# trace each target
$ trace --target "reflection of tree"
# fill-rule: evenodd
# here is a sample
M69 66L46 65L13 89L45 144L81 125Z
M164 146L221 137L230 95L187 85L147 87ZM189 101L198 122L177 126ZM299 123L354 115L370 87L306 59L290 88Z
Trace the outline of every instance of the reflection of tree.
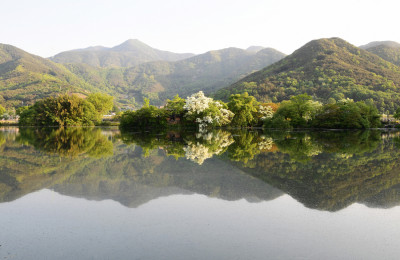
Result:
M118 140L114 142L114 155L109 157L95 158L89 156L95 147L91 143L110 142L95 129L79 130L72 128L70 134L54 129L46 130L24 129L18 138L19 143L14 142L14 136L5 132L6 143L0 147L1 154L0 159L0 201L9 201L28 193L46 187L50 187L66 194L94 199L113 199L130 206L136 206L157 197L181 192L194 192L227 199L254 198L269 198L271 190L278 194L277 189L285 192L308 207L332 211L339 210L355 202L365 203L369 206L384 207L398 205L400 201L400 152L392 138L380 140L381 132L372 131L366 132L307 132L303 133L287 132L266 132L262 135L256 132L240 131L229 132L221 131L204 134L171 132L159 134L121 134L123 142L137 144L137 146L127 146ZM203 146L226 161L206 160L201 166L185 159L186 151L189 142L199 147ZM311 145L323 151L316 156L303 152L297 157L292 156ZM139 147L139 144L153 149L146 158ZM69 155L60 160L58 154ZM81 140L86 134L89 141ZM32 145L21 145L22 141ZM237 160L227 163L230 158ZM46 141L53 143L45 146ZM99 154L105 154L99 149ZM173 157L182 159L176 161Z
M355 154L360 154L373 151L380 142L380 131L327 131L325 132L317 131L315 132L265 132L265 135L274 140L275 143L281 152L289 154L291 159L297 161L308 161L314 156L324 153L335 153L337 157L348 158Z
M234 139L234 143L228 147L228 156L230 160L236 161L240 161L245 163L249 166L251 162L255 155L260 153L260 147L259 143L265 140L259 137L258 132L242 131L235 132L233 137Z
M393 142L384 142L380 139L381 131L370 131L332 132L307 132L303 133L287 132L266 132L265 135L273 139L280 151L275 153L261 153L255 156L250 166L245 163L235 163L244 171L284 191L308 207L333 211L341 209L355 202L366 202L370 205L384 205L384 201L390 197L392 201L390 205L398 204L400 200L400 172L399 152L395 147ZM313 151L323 151L317 156L313 155Z
M228 147L233 143L233 139L230 133L225 131L220 130L216 131L204 133L198 133L194 139L187 140L187 146L183 148L185 152L185 157L190 160L200 165L207 159L212 157L214 155L219 155L225 152Z
M316 139L312 139L309 135L304 133L289 132L282 136L282 135L275 139L273 139L278 148L281 152L289 154L292 160L301 161L306 161L310 159L310 158L319 154L322 152L322 148Z
M199 164L202 164L206 159L210 158L214 155L218 155L224 153L229 145L233 142L232 136L229 132L221 130L216 130L209 132L198 133L190 132L172 132L155 134L143 133L122 133L121 137L124 143L131 144L133 143L140 146L143 149L145 157L149 155L151 150L158 149L163 149L167 155L175 157L177 159L181 157L185 157L190 160Z
M37 149L50 153L65 156L71 156L73 157L82 154L86 154L92 157L99 157L112 155L113 151L113 147L112 142L108 140L106 136L102 135L101 130L97 128L60 128L56 129L46 128L21 128L20 132L20 136L18 136L18 142L27 143L34 146Z
M184 145L183 136L178 132L160 132L156 133L142 132L138 132L132 133L123 131L120 136L122 140L125 144L134 144L140 146L142 149L145 157L149 156L151 151L157 149L161 148L167 152L167 154L172 156L177 159L184 156L185 154L183 149Z
M228 200L238 200L244 198L252 202L258 202L262 200L269 200L281 195L280 191L261 181L244 174L239 170L223 161L216 159L206 161L200 166L184 158L185 139L198 143L210 143L218 139L226 140L219 143L222 147L232 141L229 133L223 132L210 135L197 135L193 133L181 134L177 132L171 132L159 138L163 144L160 148L169 150L158 150L151 151L148 157L143 156L142 151L139 146L128 146L119 140L113 139L114 151L112 156L99 158L89 157L86 153L60 158L59 154L35 148L33 142L39 148L39 141L30 135L45 135L36 131L26 132L15 141L17 134L11 135L6 133L6 142L3 146L4 150L0 157L0 202L11 201L24 195L45 188L50 188L56 191L70 196L81 197L94 200L112 199L130 207L136 207L158 197L174 194L185 194L196 193ZM175 149L181 151L181 160L175 160L169 153ZM219 147L220 153L227 149ZM176 144L170 146L168 142Z

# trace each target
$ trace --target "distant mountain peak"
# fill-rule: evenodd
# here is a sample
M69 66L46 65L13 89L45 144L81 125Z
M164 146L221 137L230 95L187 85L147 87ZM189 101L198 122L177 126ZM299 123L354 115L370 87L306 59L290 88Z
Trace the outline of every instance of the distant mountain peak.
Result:
M129 39L119 45L109 48L98 46L78 50L66 51L58 54L50 58L53 61L64 64L69 63L82 63L97 67L132 67L144 63L154 61L176 61L185 59L194 56L194 54L188 53L176 53L155 49L137 39Z
M377 42L372 42L366 45L361 46L360 48L362 48L369 52L377 55L385 60L390 62L398 66L400 66L400 44L396 42L392 41L380 41L382 42L375 41Z
M136 51L146 49L152 49L151 47L137 39L129 39L121 44L111 48L111 50L118 51Z
M254 52L255 53L263 49L265 49L265 47L261 46L251 46L247 48L246 51L250 52Z
M394 41L374 41L367 44L360 46L359 47L359 48L367 50L367 49L379 46L381 45L387 47L396 48L400 48L400 43L398 43Z

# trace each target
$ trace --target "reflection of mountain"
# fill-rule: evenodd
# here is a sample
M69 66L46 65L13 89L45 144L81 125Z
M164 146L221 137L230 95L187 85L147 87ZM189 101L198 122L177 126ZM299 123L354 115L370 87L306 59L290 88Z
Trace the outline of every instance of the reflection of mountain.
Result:
M223 161L216 159L212 159L199 166L183 158L176 160L171 156L166 157L166 151L157 149L149 152L147 158L140 147L128 146L114 140L114 154L110 157L108 152L101 158L96 152L94 157L90 156L86 148L67 153L53 147L67 147L66 151L71 151L70 147L92 147L91 145L77 146L75 142L81 143L81 135L74 131L64 131L54 130L46 135L41 131L23 133L16 138L20 143L14 141L16 135L7 135L4 145L1 146L2 154L0 158L0 201L11 201L31 192L45 188L49 188L67 195L97 200L112 199L130 207L136 207L158 197L174 194L184 194L197 193L229 200L236 200L244 198L250 201L258 201L274 199L282 194L280 191L261 181L245 174ZM98 130L84 131L86 139L99 139ZM44 146L44 140L50 140L51 145ZM59 138L62 145L56 145ZM43 152L34 149L30 143Z
M379 131L323 132L261 132L238 131L231 133L224 131L216 131L208 134L176 133L148 135L128 134L118 135L111 131L107 132L93 129L54 130L47 133L39 130L0 131L0 201L10 201L37 190L45 188L49 188L66 195L96 200L112 199L128 207L136 207L156 198L176 194L190 194L195 193L227 200L245 199L254 202L274 199L285 192L309 208L332 211L340 210L354 203L363 203L370 207L392 207L400 204L400 179L399 138L393 138ZM193 159L194 149L197 157ZM187 147L192 147L189 154Z
M263 180L288 194L306 206L306 207L332 211L340 210L356 202L363 203L369 206L382 207L400 205L400 190L398 190L400 182L400 171L399 150L393 145L392 140L380 140L381 132L329 132L325 133L317 132L315 133L291 133L272 135L280 152L272 153L260 153L251 161L250 168L243 162L234 164L250 175Z
M130 151L116 156L105 163L106 169L102 171L96 161L64 182L53 186L54 190L66 195L82 197L96 200L111 199L129 207L136 207L153 199L174 194L188 194L195 193L228 200L236 200L243 199L256 202L274 199L281 195L280 191L261 181L243 173L234 167L218 159L207 160L202 166L195 165L183 158L176 160L171 157L165 157L164 151L153 151L149 157L143 158L138 151L142 149L138 148L134 151ZM144 168L150 165L155 164L149 171ZM103 176L113 170L113 176ZM95 172L99 173L93 176L89 174ZM125 167L120 167L122 161Z

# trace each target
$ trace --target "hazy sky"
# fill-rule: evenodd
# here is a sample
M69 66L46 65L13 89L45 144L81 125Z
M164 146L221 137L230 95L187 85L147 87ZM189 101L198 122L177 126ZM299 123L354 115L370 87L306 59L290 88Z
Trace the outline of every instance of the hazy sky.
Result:
M117 45L128 39L138 39L155 48L176 52L190 52L198 54L211 50L233 47L246 48L251 45L258 45L274 48L288 54L311 40L326 37L340 37L358 46L372 41L389 40L400 42L400 0L382 0L378 1L366 0L252 0L241 1L229 0L69 0L0 0L0 43L11 44L32 53L45 57L54 55L61 51L98 45L109 47Z

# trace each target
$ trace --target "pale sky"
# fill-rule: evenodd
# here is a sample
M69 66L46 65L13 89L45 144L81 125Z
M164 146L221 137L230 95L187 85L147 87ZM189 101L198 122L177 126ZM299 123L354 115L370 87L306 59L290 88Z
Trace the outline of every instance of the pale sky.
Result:
M340 37L357 46L374 41L390 40L400 42L400 0L338 0L334 1L312 0L152 0L0 0L0 43L10 44L42 57L48 57L67 50L99 45L110 47L117 45L128 39L138 39L154 48L176 52L189 52L199 54L207 51L231 47L247 48L252 45L271 47L283 52L289 54L311 40L326 37Z

